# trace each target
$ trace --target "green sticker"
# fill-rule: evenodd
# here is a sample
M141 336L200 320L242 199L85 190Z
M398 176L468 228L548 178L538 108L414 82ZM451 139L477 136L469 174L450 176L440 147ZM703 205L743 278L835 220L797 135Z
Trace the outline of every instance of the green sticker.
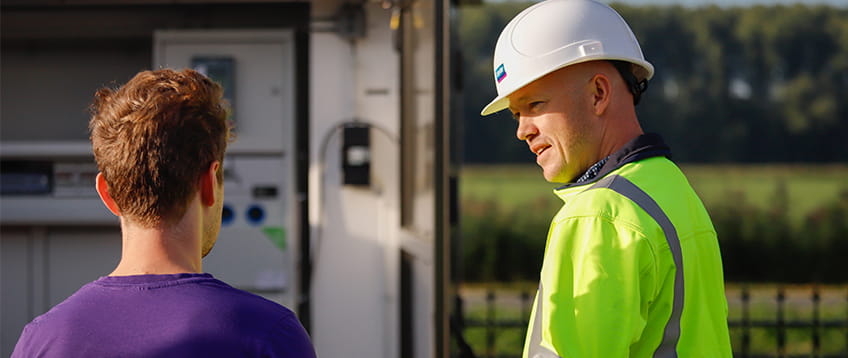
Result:
M262 230L266 237L278 247L281 251L285 251L287 246L286 239L286 233L284 227L264 227Z

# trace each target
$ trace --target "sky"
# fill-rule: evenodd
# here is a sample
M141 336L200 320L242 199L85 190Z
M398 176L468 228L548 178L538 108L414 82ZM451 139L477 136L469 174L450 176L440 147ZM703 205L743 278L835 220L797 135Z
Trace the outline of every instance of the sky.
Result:
M848 9L848 0L598 0L605 3L615 2L633 5L679 5L687 7L695 7L713 5L717 5L723 7L745 7L755 5L775 5L779 4L788 5L795 4L820 5L828 5ZM517 1L528 1L526 0L482 0L488 2Z
M799 3L813 5L818 5L818 4L835 6L844 8L848 8L848 0L600 0L606 3L617 2L634 5L644 5L648 4L663 5L677 4L684 6L702 6L715 4L721 6L739 6L762 5L791 4Z

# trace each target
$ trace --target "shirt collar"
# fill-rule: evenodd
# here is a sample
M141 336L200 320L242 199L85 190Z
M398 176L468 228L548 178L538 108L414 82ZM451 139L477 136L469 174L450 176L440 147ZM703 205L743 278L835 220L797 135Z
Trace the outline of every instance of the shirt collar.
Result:
M623 165L652 157L661 156L671 158L671 150L659 134L651 133L640 135L628 142L617 151L603 159L593 165L573 183L567 183L556 190L593 183L614 170L619 168Z
M610 156L608 156L593 165L580 177L573 183L578 184L587 182L595 178L598 174L605 163L609 160Z

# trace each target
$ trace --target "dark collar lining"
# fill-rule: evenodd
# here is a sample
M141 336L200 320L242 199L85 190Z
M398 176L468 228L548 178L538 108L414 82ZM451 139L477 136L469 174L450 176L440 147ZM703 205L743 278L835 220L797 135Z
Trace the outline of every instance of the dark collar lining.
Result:
M664 156L671 159L671 152L670 148L663 140L659 134L651 133L647 133L639 136L630 141L617 151L609 156L609 159L604 163L596 176L589 181L576 183L569 183L557 188L557 190L590 184L595 182L614 170L615 170L626 164L653 157Z

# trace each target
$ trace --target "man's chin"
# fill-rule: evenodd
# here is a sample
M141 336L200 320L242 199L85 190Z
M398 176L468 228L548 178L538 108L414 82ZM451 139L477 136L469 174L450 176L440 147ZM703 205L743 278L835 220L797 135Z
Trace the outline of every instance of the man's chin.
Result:
M562 177L558 177L550 178L550 179L546 177L545 180L550 183L555 184L563 185L572 183L574 182L574 178L568 179L570 178Z
M571 182L573 180L569 176L562 173L551 173L546 170L542 168L544 177L547 182L557 184L562 184Z

